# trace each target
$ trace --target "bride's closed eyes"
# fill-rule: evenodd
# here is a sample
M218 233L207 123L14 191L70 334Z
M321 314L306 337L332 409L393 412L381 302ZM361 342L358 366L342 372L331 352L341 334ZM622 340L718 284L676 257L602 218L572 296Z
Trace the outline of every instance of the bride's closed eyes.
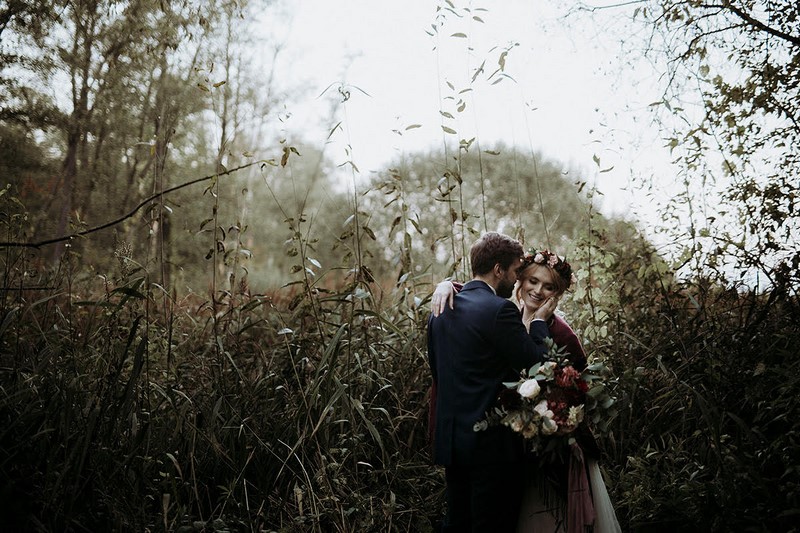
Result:
M550 283L542 283L537 277L533 276L527 280L528 284L535 286L541 285L541 289L545 291L551 292L555 292L556 290L555 286Z

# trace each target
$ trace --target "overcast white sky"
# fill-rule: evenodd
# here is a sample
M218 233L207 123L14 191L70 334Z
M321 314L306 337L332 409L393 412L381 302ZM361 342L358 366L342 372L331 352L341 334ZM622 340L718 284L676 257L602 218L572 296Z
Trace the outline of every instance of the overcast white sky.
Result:
M506 0L482 4L455 2L460 17L448 12L436 38L424 33L437 23L436 6L447 4L430 0L381 1L377 0L294 0L284 5L290 22L282 16L265 16L264 30L284 41L276 75L301 83L309 95L289 106L288 130L301 131L307 140L324 143L333 125L342 119L344 129L333 134L327 153L336 164L348 160L347 147L351 147L352 159L364 176L401 153L429 147L441 148L445 138L456 140L442 131L442 124L457 130L459 139L476 137L484 150L498 139L526 150L534 149L570 168L576 179L587 179L605 194L605 210L638 218L653 210L644 206L645 198L624 190L632 173L668 173L668 156L650 123L646 106L658 98L654 82L658 74L643 65L620 67L619 40L626 29L625 11L605 11L593 19L564 19L563 3L550 0ZM329 100L317 97L328 88L331 96L342 82L350 88L350 99L331 124ZM485 78L497 68L500 52L512 43L519 43L507 55L505 73L512 77L494 85ZM485 73L470 83L474 70L485 60ZM462 113L456 112L457 100L446 100L453 94L467 105ZM450 112L455 118L442 120L441 110ZM455 94L471 86L472 92ZM405 131L410 124L420 127ZM479 16L484 24L470 17Z

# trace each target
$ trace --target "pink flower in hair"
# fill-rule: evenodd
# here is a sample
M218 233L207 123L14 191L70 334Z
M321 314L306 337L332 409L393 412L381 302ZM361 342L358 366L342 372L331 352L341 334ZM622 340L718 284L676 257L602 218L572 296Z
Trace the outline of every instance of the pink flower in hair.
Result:
M524 255L524 260L526 268L531 264L546 266L554 270L566 283L566 288L576 282L572 272L571 265L563 258L545 248L539 251L532 249Z

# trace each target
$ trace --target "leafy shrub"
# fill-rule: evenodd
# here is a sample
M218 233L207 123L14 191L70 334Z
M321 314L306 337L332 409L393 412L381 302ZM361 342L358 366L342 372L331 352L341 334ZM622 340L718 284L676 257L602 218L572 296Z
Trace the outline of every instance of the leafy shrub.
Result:
M618 373L617 396L622 399L612 438L605 445L610 486L627 531L795 531L794 521L800 509L799 491L800 474L791 458L798 454L796 403L788 403L800 388L798 355L800 306L795 295L778 289L765 293L732 290L710 279L678 280L646 242L616 241L606 233L598 233L582 245L576 263L594 265L582 274L585 288L574 295L572 305L582 309L575 319L594 355L605 358Z

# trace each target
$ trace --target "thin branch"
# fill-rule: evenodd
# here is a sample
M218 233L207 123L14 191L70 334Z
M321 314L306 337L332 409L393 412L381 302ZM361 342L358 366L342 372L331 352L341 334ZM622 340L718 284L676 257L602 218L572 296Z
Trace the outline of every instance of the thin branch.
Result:
M752 26L760 30L768 33L774 36L784 40L796 46L800 46L800 38L771 27L749 15L739 8L730 4L729 2L725 2L721 5L715 4L704 5L703 7L708 8L713 7L725 9L733 13L741 19Z
M71 240L78 237L82 237L87 235L116 225L130 218L150 202L161 199L165 195L195 184L218 177L231 174L258 164L269 164L269 162L264 160L259 160L228 170L192 180L157 193L140 202L134 209L118 218L98 226L70 234L55 238L36 242L0 242L0 248L9 247L37 248L51 244Z
M641 3L645 3L647 0L631 0L627 1L611 4L596 6L591 6L583 4L578 8L592 12L606 9L610 9L632 5Z
M683 60L688 59L695 47L695 45L703 39L710 37L716 34L728 32L727 31L745 27L747 25L743 23L719 28L711 30L703 31L694 36L687 46L685 52L679 57Z

